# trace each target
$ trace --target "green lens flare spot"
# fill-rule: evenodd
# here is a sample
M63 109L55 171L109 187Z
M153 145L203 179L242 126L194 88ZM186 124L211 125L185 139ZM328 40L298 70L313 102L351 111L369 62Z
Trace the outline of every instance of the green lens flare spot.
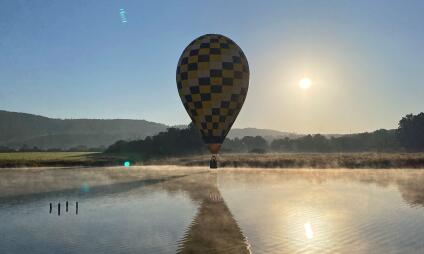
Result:
M84 182L81 186L80 191L83 193L88 193L90 191L90 187L88 183Z
M130 165L130 161L125 161L124 164L125 167L129 167Z

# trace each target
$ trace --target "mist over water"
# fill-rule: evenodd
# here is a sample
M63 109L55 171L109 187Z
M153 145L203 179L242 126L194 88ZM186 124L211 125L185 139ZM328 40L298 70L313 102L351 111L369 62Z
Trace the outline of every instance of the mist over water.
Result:
M329 170L289 169L280 170L260 169L221 169L217 171L210 171L203 168L189 168L169 166L88 168L74 169L13 169L0 171L0 253L424 253L424 170L355 170L333 169ZM59 217L57 204L62 204ZM66 213L66 200L70 205Z

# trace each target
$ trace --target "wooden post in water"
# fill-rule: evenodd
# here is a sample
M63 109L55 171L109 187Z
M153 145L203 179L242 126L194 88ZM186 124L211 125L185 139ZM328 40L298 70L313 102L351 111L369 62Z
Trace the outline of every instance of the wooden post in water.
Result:
M78 214L78 202L76 202L76 214Z
M68 201L66 201L66 212L68 212Z
M58 216L60 216L60 203L58 203Z
M50 203L50 207L49 211L50 215L52 212L52 203Z

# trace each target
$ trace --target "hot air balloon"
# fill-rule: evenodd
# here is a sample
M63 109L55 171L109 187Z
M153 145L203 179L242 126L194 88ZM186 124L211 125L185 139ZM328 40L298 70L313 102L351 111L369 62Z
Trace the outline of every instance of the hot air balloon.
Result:
M188 45L184 50L179 60L176 73L176 77L178 92L185 108L195 126L200 130L203 141L208 145L208 149L212 154L210 168L217 168L217 155L224 140L235 120L245 100L247 94L249 82L249 68L247 59L240 47L233 41L227 37L217 34L207 34L197 38Z

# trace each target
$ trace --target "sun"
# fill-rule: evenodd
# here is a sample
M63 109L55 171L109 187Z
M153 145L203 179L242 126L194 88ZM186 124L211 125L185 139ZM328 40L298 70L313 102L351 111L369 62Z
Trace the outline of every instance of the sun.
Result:
M306 90L310 88L312 84L311 79L310 79L306 77L305 77L301 79L300 78L298 85L299 83L299 87L303 90Z

